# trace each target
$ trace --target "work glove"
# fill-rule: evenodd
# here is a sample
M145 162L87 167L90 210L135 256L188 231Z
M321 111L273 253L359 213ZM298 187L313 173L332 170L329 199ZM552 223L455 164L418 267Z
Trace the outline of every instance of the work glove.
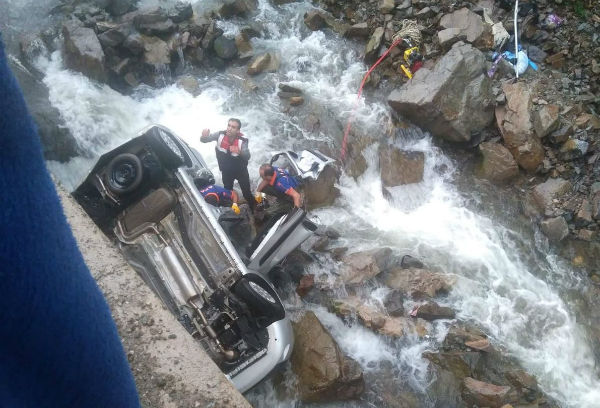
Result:
M239 215L240 213L240 209L237 203L233 203L231 207L231 208L236 215Z

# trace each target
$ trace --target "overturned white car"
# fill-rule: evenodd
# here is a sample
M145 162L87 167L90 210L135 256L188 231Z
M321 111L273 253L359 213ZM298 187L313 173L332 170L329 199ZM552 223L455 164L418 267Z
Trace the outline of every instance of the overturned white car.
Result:
M308 219L304 210L296 209L280 218L264 234L260 234L247 257L239 255L218 221L219 211L206 203L195 186L194 178L208 169L200 154L166 128L155 125L146 129L136 137L101 157L85 180L72 194L106 234L117 239L126 258L176 317L201 344L239 391L244 392L261 380L278 365L289 358L293 345L293 333L283 305L276 292L264 276L316 230L317 226Z

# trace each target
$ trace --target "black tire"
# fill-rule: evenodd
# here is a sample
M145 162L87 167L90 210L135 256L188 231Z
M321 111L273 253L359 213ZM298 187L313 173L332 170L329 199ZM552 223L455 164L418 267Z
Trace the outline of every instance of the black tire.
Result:
M123 153L114 157L107 167L107 184L110 191L116 194L123 194L128 193L136 189L141 183L143 176L143 167L141 161L136 155L129 153Z
M261 277L255 274L250 273L245 275L236 283L232 289L233 293L246 303L248 307L260 322L262 327L266 326L285 317L285 311L274 289ZM263 292L262 296L259 292ZM265 291L268 296L265 296Z
M183 150L166 132L155 126L148 134L148 142L154 152L158 157L164 167L171 170L175 169L183 165L186 161L186 157Z

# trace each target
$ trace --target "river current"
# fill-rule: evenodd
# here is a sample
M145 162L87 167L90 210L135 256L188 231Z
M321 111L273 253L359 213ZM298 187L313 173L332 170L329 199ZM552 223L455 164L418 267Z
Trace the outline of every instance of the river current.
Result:
M399 255L408 254L422 259L430 268L452 275L456 282L450 294L439 302L454 309L459 319L473 322L488 334L493 344L518 360L526 370L536 376L541 388L565 407L600 407L600 383L591 348L583 329L576 323L574 311L562 294L579 286L571 268L547 251L542 237L536 232L516 224L509 209L491 212L474 185L465 189L460 166L440 150L428 134L407 130L397 143L399 147L425 152L425 171L422 183L391 188L391 198L383 198L376 145L368 147L364 153L369 167L357 180L343 174L339 181L341 195L332 206L313 211L313 218L341 232L341 244L355 251L387 246ZM174 85L159 89L140 87L132 96L124 96L65 68L59 52L39 60L52 105L57 108L85 154L66 163L48 162L48 167L63 184L74 189L98 156L122 143L152 122L166 125L200 151L218 176L213 144L200 144L199 138L202 128L223 129L229 116L242 119L242 131L249 137L252 156L249 167L254 186L258 183L258 166L269 159L271 151L305 146L309 141L339 147L341 131L355 104L357 88L367 68L361 61L362 46L328 31L309 31L304 24L302 14L315 7L306 1L273 7L267 0L259 0L259 11L252 21L264 34L252 40L255 53L276 52L282 62L279 71L255 77L257 91L247 91L244 66L198 78L203 92L195 97ZM358 325L347 325L320 305L304 303L288 298L288 308L294 313L312 309L347 354L359 362L364 371L368 390L363 400L343 404L348 407L379 406L376 396L391 388L412 394L418 406L437 407L435 397L426 392L433 379L423 352L436 349L448 329L450 321L437 321L429 338L408 338L390 341ZM263 383L246 395L256 407L302 407L290 390L294 380L289 368L276 378ZM353 124L363 132L384 137L391 115L383 94L360 100ZM286 113L277 94L277 83L285 82L304 90L305 107ZM13 0L8 6L14 13L3 24L15 24L20 11L30 7L23 1ZM231 20L219 24L227 35L234 35L249 21ZM311 113L321 120L321 130L316 133L306 130L306 117ZM379 302L387 289L375 286L366 289L371 302ZM197 12L211 6L206 2L192 2ZM330 272L317 267L308 271L319 276Z

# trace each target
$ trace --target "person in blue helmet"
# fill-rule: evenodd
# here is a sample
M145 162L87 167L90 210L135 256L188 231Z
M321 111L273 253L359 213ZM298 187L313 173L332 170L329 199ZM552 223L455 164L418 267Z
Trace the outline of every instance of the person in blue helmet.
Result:
M43 407L79 408L140 408L140 402L132 374L108 305L85 263L65 217L59 198L44 161L39 137L18 85L9 68L0 36L0 316L0 407L38 408Z
M198 176L194 178L194 182L200 193L208 204L218 207L230 207L236 215L240 215L240 209L238 205L238 195L234 190L230 190L214 184L215 182L214 178L208 170L203 170Z
M262 180L257 189L257 193L263 192L267 194L273 195L283 200L293 201L294 207L298 208L302 206L302 196L297 190L299 186L298 181L287 170L265 163L260 166L259 173ZM259 198L261 194L257 194L257 201Z

